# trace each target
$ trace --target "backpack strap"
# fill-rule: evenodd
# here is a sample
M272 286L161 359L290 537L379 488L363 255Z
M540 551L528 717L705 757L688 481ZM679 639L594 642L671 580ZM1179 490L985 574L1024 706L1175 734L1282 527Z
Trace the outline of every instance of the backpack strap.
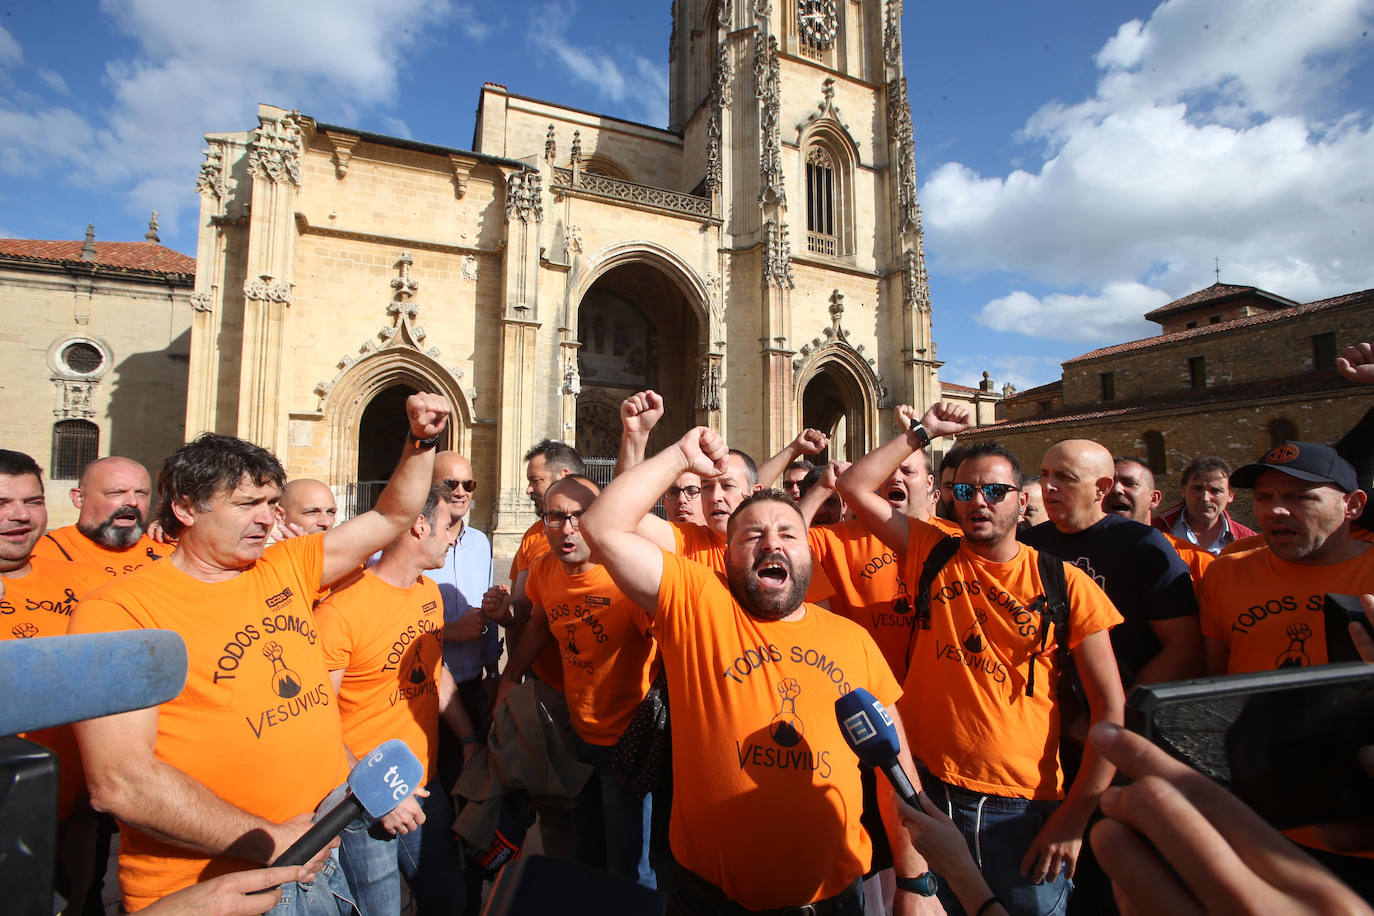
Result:
M43 535L47 540L51 541L67 560L74 562L73 558L71 556L55 538L54 539L50 533Z
M930 629L930 591L937 576L941 570L958 550L962 540L961 537L947 535L934 545L925 559L914 596L915 604L914 619L909 636L906 656L909 662L917 629Z
M1050 623L1054 626L1057 644L1062 662L1068 651L1069 629L1069 610L1064 561L1044 551L1037 551L1038 567L1044 593L1031 602L1029 609L1041 613L1040 651L1031 655L1026 690L1026 696L1034 696L1035 672L1035 660L1044 652L1047 642Z

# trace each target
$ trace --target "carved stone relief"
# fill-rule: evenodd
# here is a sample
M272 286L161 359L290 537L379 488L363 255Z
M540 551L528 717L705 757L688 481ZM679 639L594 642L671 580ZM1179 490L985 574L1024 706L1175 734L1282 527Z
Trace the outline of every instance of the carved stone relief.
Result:
M464 280L471 281L477 281L479 277L479 263L477 257L473 255L465 255L461 262L461 275Z
M54 417L65 419L87 419L96 415L91 403L97 382L93 380L80 380L57 377L52 377L56 390L56 401L53 411Z
M346 176L354 147L360 139L357 135L334 131L325 131L326 135L333 145L336 171L336 177L341 180Z
M790 244L788 240L785 224L779 224L776 220L768 219L764 224L765 246L765 255L763 269L764 278L772 283L780 289L791 289L796 286L790 256Z
M527 223L531 221L542 222L543 218L542 203L541 180L539 173L534 171L518 171L508 176L507 183L506 218L508 223L513 217Z
M208 312L212 311L213 305L213 298L211 293L193 293L189 298L189 302L192 309L197 312Z
M902 0L887 0L885 7L885 14L883 38L883 52L886 63L893 66L901 65L901 36L900 25L902 13Z
M262 121L259 128L255 130L249 146L249 168L256 177L265 178L275 183L287 182L299 186L301 178L300 162L301 152L301 131L297 123L298 112L292 112L280 120Z
M781 153L780 124L780 105L781 97L777 39L773 36L766 37L760 33L755 40L755 66L756 96L761 104L761 170L762 198L765 202L786 205L785 190Z
M263 301L289 305L292 300L292 284L275 278L265 273L261 278L253 280L246 284L244 288L245 298L251 301Z
M203 159L195 186L196 192L214 197L217 200L222 200L225 194L224 155L224 143L217 141L211 141L208 147L203 152Z
M917 198L913 128L905 78L898 78L888 83L888 124L889 136L897 143L898 177L898 215L899 227L902 232L920 232L920 216Z

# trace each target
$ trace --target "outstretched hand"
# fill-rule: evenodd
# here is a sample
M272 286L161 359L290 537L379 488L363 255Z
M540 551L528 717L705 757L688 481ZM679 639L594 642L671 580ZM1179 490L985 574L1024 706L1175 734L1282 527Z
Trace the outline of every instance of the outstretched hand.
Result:
M623 428L626 433L647 436L657 424L664 414L664 401L658 393L651 390L644 390L623 400L621 404L620 413Z
M1336 359L1336 368L1344 377L1353 382L1367 384L1374 384L1374 344L1363 342L1345 348Z
M1093 726L1089 737L1102 755L1135 781L1130 786L1110 788L1100 799L1105 818L1092 830L1091 841L1096 854L1126 911L1179 913L1261 912L1280 913L1317 912L1370 913L1369 908L1351 890L1229 792L1142 738L1107 722Z
M418 440L428 439L438 435L444 429L451 412L450 405L441 395L422 392L408 396L405 407L412 437Z

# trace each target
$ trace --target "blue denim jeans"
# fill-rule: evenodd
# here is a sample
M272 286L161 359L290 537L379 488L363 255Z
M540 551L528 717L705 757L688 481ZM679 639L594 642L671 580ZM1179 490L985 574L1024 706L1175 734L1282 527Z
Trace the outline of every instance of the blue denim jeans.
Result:
M461 914L466 904L465 884L456 843L451 829L454 817L451 801L437 777L427 786L430 796L419 801L426 820L419 829L402 835L390 835L379 825L365 819L356 820L343 832L340 853L343 869L362 916L396 916L401 908L400 878L404 876L419 914Z
M573 860L586 865L601 868L651 889L656 889L655 873L649 862L649 843L652 806L652 792L641 798L623 790L615 780L611 765L613 747L590 744L578 738L577 745L578 758L596 768L571 814L571 851Z
M270 912L271 916L351 916L353 909L353 900L340 863L337 850L329 858L313 882L302 884L293 882L282 885L279 901Z
M989 886L1012 916L1063 916L1073 885L1064 872L1040 884L1034 884L1020 873L1020 863L1047 818L1060 804L1056 801L1040 801L980 794L936 779L921 768L922 790L948 814L963 834L973 856ZM938 896L947 913L957 916L964 911L943 881Z

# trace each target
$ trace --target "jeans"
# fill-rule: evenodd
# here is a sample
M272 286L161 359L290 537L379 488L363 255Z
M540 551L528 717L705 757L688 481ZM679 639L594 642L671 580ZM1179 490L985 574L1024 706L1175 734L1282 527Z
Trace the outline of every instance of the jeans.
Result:
M351 916L353 909L353 900L336 851L330 857L312 882L303 884L293 882L282 885L280 900L270 912L273 916Z
M656 889L655 873L649 862L649 843L652 806L652 792L641 798L623 790L615 780L611 764L614 747L593 745L577 738L578 758L596 768L571 814L571 858L582 864L601 868L651 889Z
M1059 801L1039 801L982 794L942 782L922 769L920 774L924 792L949 815L964 836L976 863L994 894L1001 898L1007 911L1015 916L1063 916L1073 884L1063 871L1040 884L1034 884L1020 873L1020 863L1046 819L1059 805ZM950 889L942 882L938 896L947 913L960 915L963 911Z
M431 792L428 798L419 799L426 820L419 829L400 835L389 835L380 825L365 819L355 820L342 834L340 856L347 879L362 916L395 916L401 908L400 877L404 877L420 914L450 914L463 912L466 902L466 889L456 842L451 829L454 818L451 799L435 777L426 788Z

